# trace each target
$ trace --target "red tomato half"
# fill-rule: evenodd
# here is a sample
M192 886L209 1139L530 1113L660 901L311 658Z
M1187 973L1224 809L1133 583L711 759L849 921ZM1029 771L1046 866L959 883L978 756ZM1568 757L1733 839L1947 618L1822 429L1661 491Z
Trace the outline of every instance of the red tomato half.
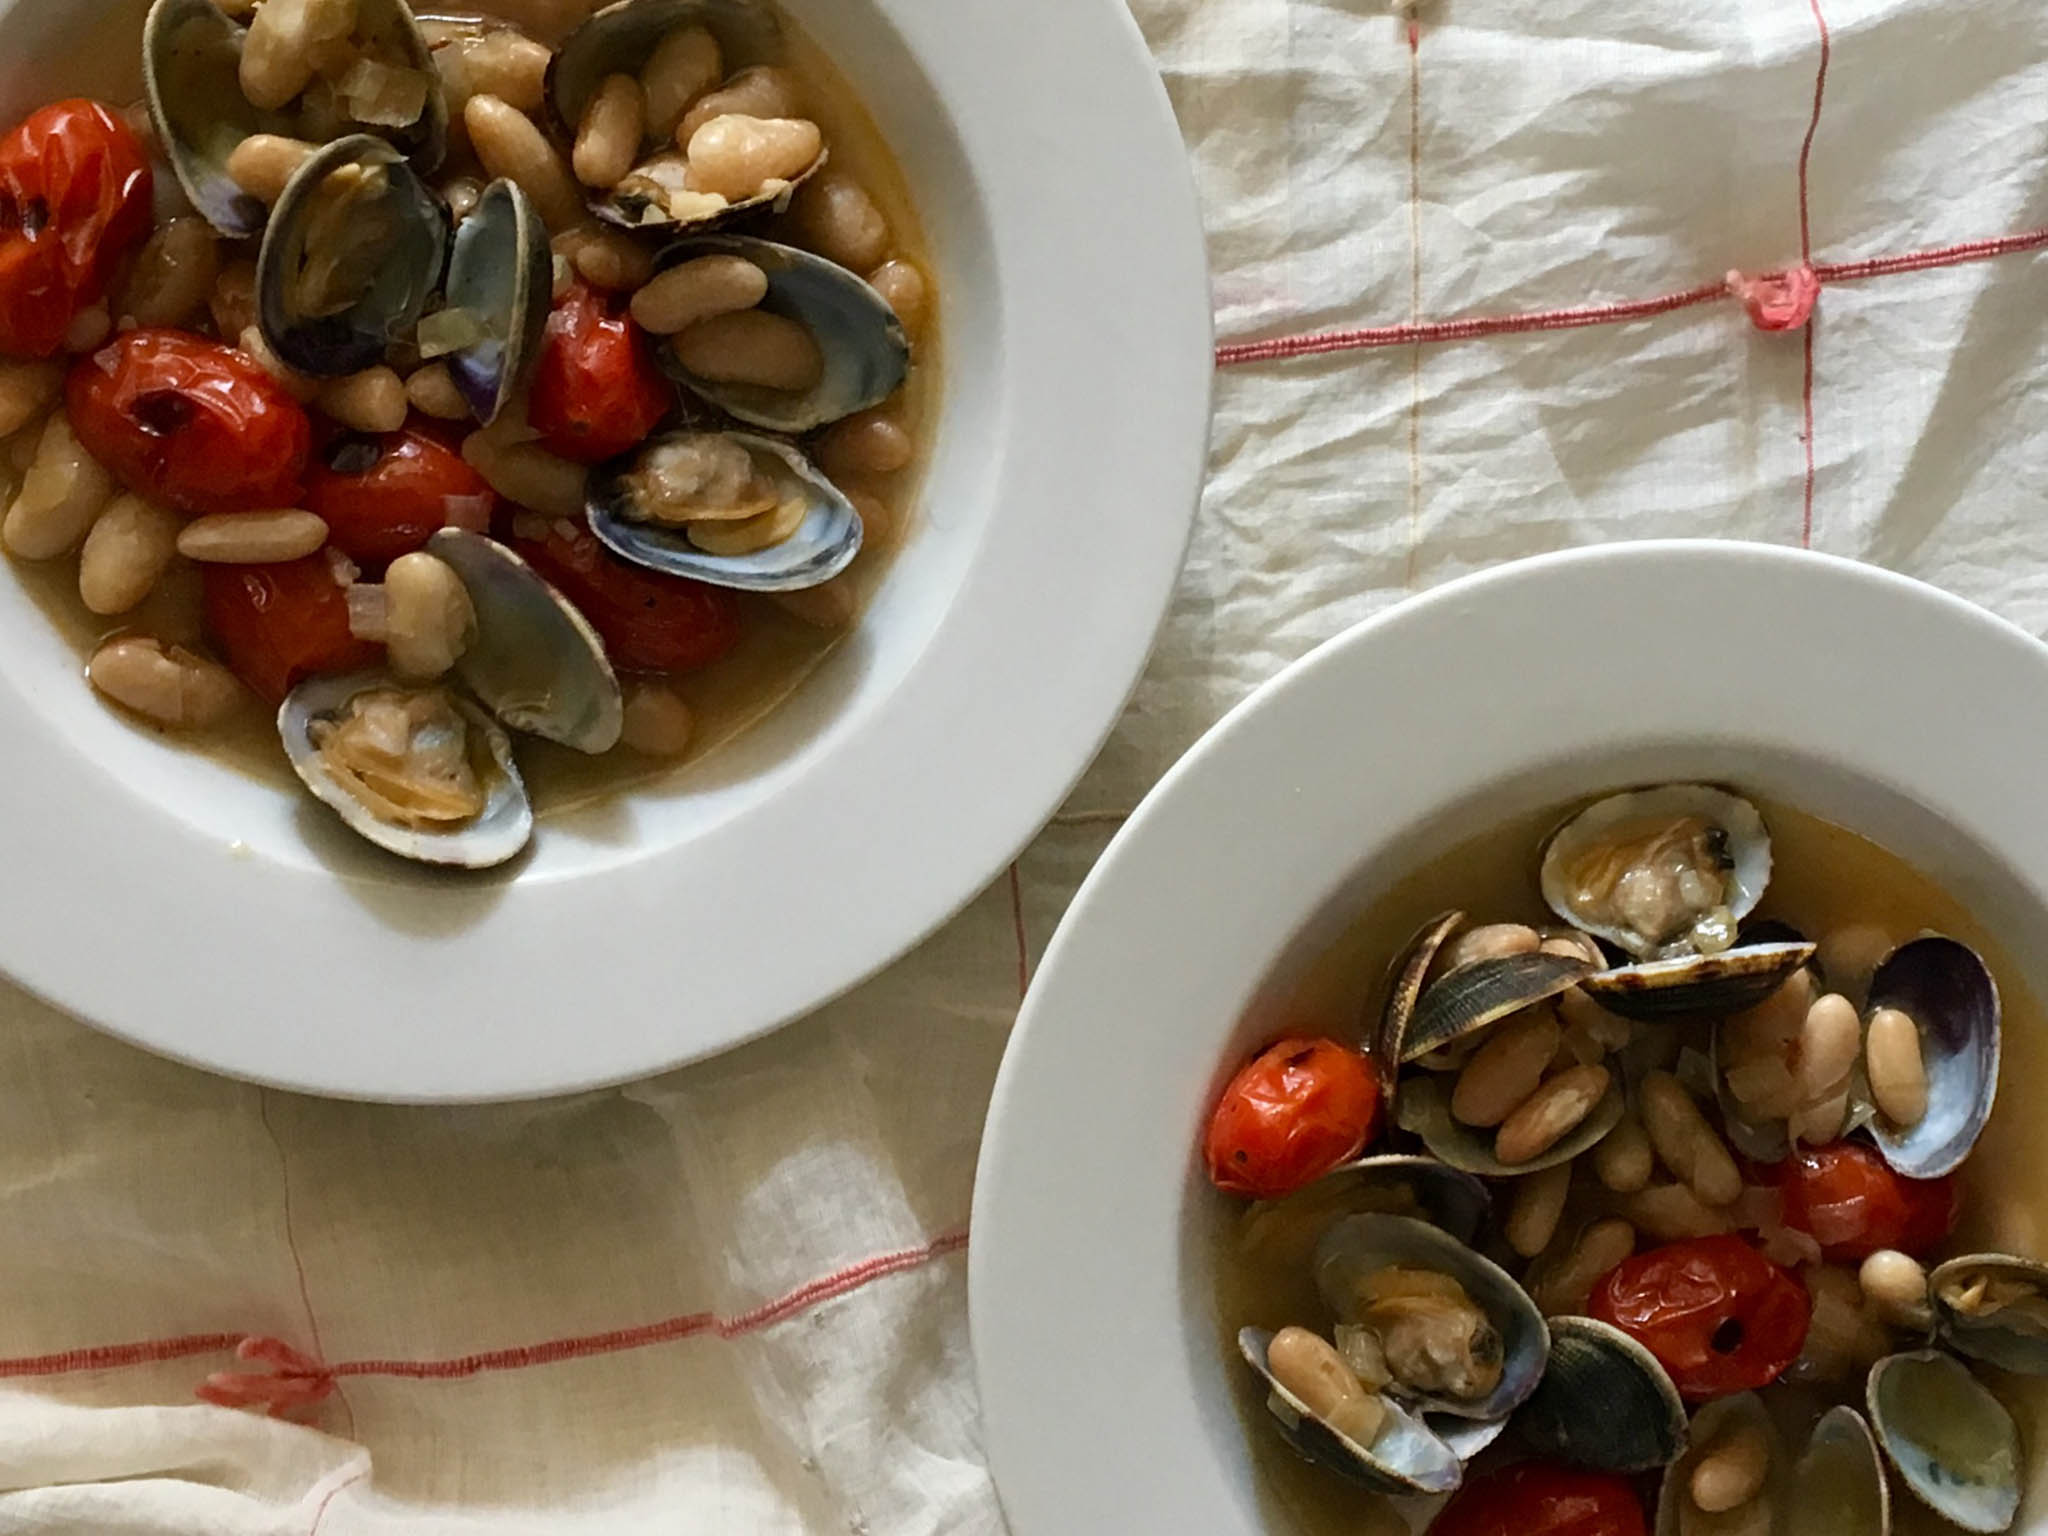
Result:
M532 378L529 419L547 450L577 462L594 464L619 455L646 438L674 402L675 392L653 361L649 340L627 316L580 282L557 303L549 316Z
M126 124L97 102L74 98L42 107L0 140L0 353L43 358L56 353L72 320L104 295L118 258L146 238L151 226L152 175L144 148Z
M1734 1235L1720 1235L1671 1243L1625 1260L1595 1286L1587 1313L1631 1335L1662 1363L1683 1396L1696 1402L1766 1386L1801 1354L1811 1317L1810 1293L1798 1279Z
M701 668L723 657L739 643L743 632L742 611L736 595L726 589L642 569L616 558L581 526L555 522L544 539L512 538L513 547L572 603L599 633L614 664L622 668L673 672Z
M1222 1190L1255 1198L1273 1198L1290 1193L1358 1153L1376 1131L1381 1102L1379 1074L1369 1056L1333 1040L1293 1038L1268 1046L1234 1076L1213 1110L1204 1141L1204 1158L1212 1181Z
M377 436L343 435L315 453L305 476L305 507L328 523L330 542L367 569L377 569L400 556L422 548L433 532L446 525L486 530L496 499L484 479L441 437L410 425L397 432Z
M1953 1175L1926 1181L1905 1178L1892 1170L1874 1149L1859 1143L1844 1142L1796 1151L1778 1170L1786 1225L1812 1235L1829 1262L1857 1262L1886 1247L1922 1258L1946 1239L1956 1222L1958 1203Z
M197 515L296 507L312 435L309 416L271 376L242 353L200 337L172 329L140 329L123 334L74 364L66 380L66 406L79 442L136 494L162 505Z
M1543 1462L1524 1462L1467 1480L1430 1526L1430 1536L1644 1536L1646 1526L1641 1503L1629 1478Z
M323 554L292 562L267 565L206 564L202 568L205 625L230 669L250 688L273 704L279 703L296 683L315 673L351 671L377 663L382 648L353 636L349 631L347 599Z

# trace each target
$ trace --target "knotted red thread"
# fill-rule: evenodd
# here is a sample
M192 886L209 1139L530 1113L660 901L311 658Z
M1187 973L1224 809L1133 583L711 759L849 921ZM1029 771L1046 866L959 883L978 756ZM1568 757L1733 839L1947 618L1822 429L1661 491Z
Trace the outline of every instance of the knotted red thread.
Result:
M258 1408L275 1418L294 1418L317 1406L334 1390L335 1375L328 1367L272 1337L252 1336L243 1338L235 1348L236 1359L272 1367L268 1372L211 1372L195 1393L203 1401L229 1408Z
M1726 274L1726 290L1743 304L1755 328L1767 332L1798 331L1809 323L1823 284L1812 266L1802 262L1799 266L1782 271L1751 276L1734 269Z

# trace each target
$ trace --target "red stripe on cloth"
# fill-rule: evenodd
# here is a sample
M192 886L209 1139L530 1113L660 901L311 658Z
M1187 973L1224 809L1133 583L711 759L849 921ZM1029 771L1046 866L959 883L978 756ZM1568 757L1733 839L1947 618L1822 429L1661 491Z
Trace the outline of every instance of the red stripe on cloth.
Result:
M1831 51L1831 33L1820 0L1808 0L1819 37L1819 56L1816 68L1812 109L1798 159L1798 198L1802 263L1811 268L1812 250L1810 215L1810 161L1823 109ZM1804 469L1801 547L1810 547L1813 533L1816 473L1814 435L1815 413L1815 367L1817 316L1809 316L1803 339L1802 434Z
M370 1467L365 1464L356 1467L327 1489L315 1508L312 1521L308 1529L308 1536L317 1536L330 1506L338 1495L346 1489L366 1479L370 1474Z
M270 1116L270 1095L268 1090L259 1088L259 1119L275 1150L278 1162L283 1233L287 1249L292 1261L299 1295L315 1360L323 1359L324 1355L317 1315L312 1303L306 1269L296 1236L288 1155L283 1140L277 1132ZM336 1395L345 1416L349 1436L354 1437L355 1419L352 1406L345 1394L336 1389Z
M239 1333L214 1333L173 1337L122 1344L89 1347L38 1356L0 1359L0 1379L80 1373L185 1359L203 1355L232 1352L245 1336Z
M1411 15L1406 30L1409 60L1409 204L1411 243L1411 300L1409 320L1412 325L1421 323L1423 282L1421 171L1421 109L1420 20ZM1416 581L1421 537L1423 476L1421 429L1423 393L1421 343L1411 345L1410 377L1411 387L1408 441L1409 465L1408 535L1404 585L1412 590Z
M1851 282L1877 277L1941 268L2048 248L2048 227L2007 236L1965 242L1892 256L1842 263L1814 263L1814 272L1825 282Z

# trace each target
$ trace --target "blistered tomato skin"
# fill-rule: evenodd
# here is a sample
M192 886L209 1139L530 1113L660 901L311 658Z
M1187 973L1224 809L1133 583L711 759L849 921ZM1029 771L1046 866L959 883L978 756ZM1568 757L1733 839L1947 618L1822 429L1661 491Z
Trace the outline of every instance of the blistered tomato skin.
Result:
M315 451L305 476L304 506L327 522L330 542L372 574L399 556L422 549L433 532L445 526L487 529L496 499L484 479L441 436L411 424L397 432L377 436L341 435Z
M1893 1171L1875 1150L1860 1143L1843 1142L1823 1147L1797 1150L1779 1169L1785 1224L1814 1237L1829 1262L1857 1262L1882 1249L1894 1249L1922 1259L1949 1237L1959 1210L1954 1176L1915 1181Z
M186 332L152 327L123 333L73 365L66 379L66 408L81 444L132 491L150 501L193 515L297 507L312 434L309 416L271 376L238 351Z
M1644 1536L1646 1526L1642 1505L1629 1478L1542 1462L1524 1462L1467 1480L1430 1526L1431 1536Z
M147 237L151 224L152 176L144 147L126 124L98 102L73 98L41 108L0 139L0 354L43 358L57 353L72 319L103 297L119 258Z
M1631 1335L1657 1358L1687 1401L1699 1402L1769 1385L1801 1354L1811 1318L1811 1299L1804 1284L1733 1234L1670 1243L1624 1261L1597 1284L1587 1305L1588 1314Z
M550 524L545 539L513 537L512 547L579 609L600 636L614 665L622 669L673 672L694 670L716 662L737 646L743 635L742 611L736 595L726 589L647 571L616 558L580 525Z
M324 554L297 561L270 565L207 564L202 567L204 620L207 631L231 671L252 690L272 704L280 703L293 686L314 673L347 672L375 665L382 656L382 647L356 638L349 630L347 598Z
M1359 1153L1376 1131L1381 1101L1379 1076L1369 1056L1331 1039L1290 1038L1267 1047L1235 1075L1219 1099L1204 1137L1204 1158L1212 1182L1226 1192L1264 1199L1284 1196Z
M615 311L595 292L580 283L573 286L551 311L532 379L528 419L548 451L580 463L595 464L620 455L644 440L672 406L676 393L654 362L649 339L622 310Z

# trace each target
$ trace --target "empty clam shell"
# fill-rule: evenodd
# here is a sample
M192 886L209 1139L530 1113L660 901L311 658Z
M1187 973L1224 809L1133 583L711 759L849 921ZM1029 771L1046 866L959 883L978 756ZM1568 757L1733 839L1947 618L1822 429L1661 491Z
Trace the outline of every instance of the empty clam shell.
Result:
M1490 1195L1478 1179L1432 1158L1403 1154L1389 1154L1362 1158L1340 1166L1285 1198L1254 1204L1243 1217L1241 1247L1280 1267L1306 1271L1321 1235L1340 1218L1360 1214L1404 1215L1424 1220L1468 1245L1476 1239L1490 1212Z
M684 529L643 520L633 514L637 480L654 454L692 434L666 434L648 440L631 454L591 473L585 510L591 531L607 548L632 563L671 575L743 590L767 592L792 591L819 585L844 571L860 550L864 528L852 503L790 443L752 433L732 432L722 435L746 448L787 498L799 498L806 504L803 518L789 538L749 554L717 555L695 545Z
M1934 1178L1952 1171L1967 1157L1993 1110L2000 1058L2000 1000L1994 979L1974 949L1953 939L1930 934L1903 944L1881 963L1870 984L1869 1009L1897 1008L1917 1023L1927 1083L1927 1111L1916 1125L1897 1131L1880 1119L1870 1127L1880 1153L1893 1169L1912 1178Z
M1494 1155L1495 1133L1492 1129L1475 1129L1455 1120L1450 1111L1451 1083L1426 1074L1411 1074L1403 1079L1394 1108L1397 1125L1421 1138L1430 1155L1455 1168L1482 1177L1513 1178L1567 1162L1598 1143L1618 1124L1625 1111L1625 1094L1619 1082L1614 1082L1582 1122L1543 1153L1522 1163L1504 1164Z
M1716 1016L1743 1011L1763 1001L1815 953L1811 942L1748 945L1712 955L1691 955L1648 961L1599 972L1584 979L1583 988L1609 1010L1631 1019L1652 1021L1689 1015Z
M1539 875L1544 899L1561 919L1642 959L1726 948L1738 923L1756 908L1768 883L1771 869L1770 839L1761 817L1751 803L1713 785L1678 783L1633 790L1603 798L1574 815L1545 843ZM1705 825L1699 843L1700 874L1725 884L1722 902L1695 911L1681 902L1659 932L1645 932L1638 925L1645 909L1632 902L1626 912L1618 909L1614 899L1617 875L1629 863L1621 854L1653 828L1674 825L1690 817Z
M767 290L758 308L802 323L822 353L823 371L814 387L799 393L705 379L684 369L669 345L658 349L662 366L691 390L740 421L775 432L798 435L881 403L896 391L908 376L910 357L907 335L885 300L863 278L809 251L751 237L719 233L685 238L662 252L664 267L709 255L739 256L757 266L767 278Z
M1893 1354L1875 1363L1865 1389L1870 1424L1889 1461L1914 1496L1944 1518L1969 1531L1991 1534L2011 1528L2021 1497L2021 1449L2016 1425L2004 1406L1956 1359L1937 1350Z
M1654 1530L1656 1536L1771 1536L1777 1511L1783 1501L1788 1469L1785 1448L1768 1411L1755 1392L1745 1392L1703 1404L1692 1418L1685 1451L1669 1465L1660 1486ZM1767 1455L1763 1479L1755 1495L1730 1508L1711 1511L1701 1508L1695 1496L1693 1477L1702 1462L1713 1456L1726 1435L1739 1430L1761 1435Z
M1498 1022L1534 1004L1556 996L1589 977L1597 969L1585 959L1539 952L1482 960L1458 968L1427 987L1417 999L1389 1059L1405 1064Z
M1880 1450L1866 1419L1852 1407L1837 1406L1822 1414L1812 1430L1806 1450L1796 1464L1784 1495L1787 1531L1802 1536L1890 1536L1890 1498Z
M609 750L619 739L624 718L621 689L601 641L586 619L515 553L487 537L461 529L442 528L429 539L428 550L456 570L477 615L475 639L457 663L458 675L507 726L594 754Z
M448 260L444 310L467 312L482 332L482 337L447 354L446 362L452 378L478 421L486 426L496 419L506 401L520 389L538 355L551 300L551 256L546 228L527 195L509 180L499 179L486 186L473 212L456 228Z
M481 813L461 824L438 828L407 826L384 819L337 777L312 738L317 721L340 719L359 694L387 689L406 694L444 692L398 682L379 672L310 677L285 699L277 717L280 736L292 766L306 787L357 833L377 845L409 859L430 864L480 869L502 864L517 855L531 839L534 816L505 731L467 700L452 694L447 697L466 728L464 755L485 797Z
M1584 1316L1552 1317L1547 1368L1539 1385L1514 1418L1515 1429L1537 1451L1579 1465L1616 1472L1646 1471L1669 1464L1687 1448L1689 1430L1685 1404L1661 1364L1637 1341L1609 1325Z
M1315 1249L1315 1276L1321 1295L1341 1322L1357 1322L1360 1288L1372 1275L1393 1265L1451 1275L1485 1316L1500 1347L1500 1376L1491 1390L1477 1398L1462 1398L1392 1385L1386 1393L1434 1412L1467 1419L1503 1419L1530 1395L1542 1374L1549 1347L1549 1332L1534 1302L1506 1272L1439 1228L1402 1216L1362 1215L1342 1218L1325 1233Z
M1974 1254L1947 1260L1929 1275L1929 1294L1939 1336L1956 1351L2021 1375L2048 1375L2048 1266L2031 1259L1999 1254Z
M1436 1494L1455 1490L1463 1479L1459 1456L1420 1417L1387 1400L1388 1422L1370 1448L1361 1446L1323 1422L1297 1397L1274 1378L1267 1357L1273 1334L1266 1330L1247 1327L1238 1334L1239 1351L1269 1387L1268 1410L1277 1432L1300 1454L1350 1480L1384 1492Z
M1395 1086L1401 1045L1437 954L1465 920L1464 912L1453 910L1438 915L1425 924L1399 953L1389 970L1386 1000L1370 1031L1371 1049L1382 1065L1381 1077L1382 1095L1391 1104Z
M174 174L193 207L220 233L238 239L260 233L270 212L260 200L243 191L225 170L228 158L243 139L260 132L288 133L290 128L280 115L260 112L243 96L239 81L239 62L245 31L210 0L155 0L144 22L142 60L147 103L156 134Z
M258 317L264 340L279 359L301 372L322 377L349 374L380 363L392 342L407 340L442 276L448 228L443 206L390 143L369 135L356 135L333 142L310 157L285 187L265 230L257 270Z

